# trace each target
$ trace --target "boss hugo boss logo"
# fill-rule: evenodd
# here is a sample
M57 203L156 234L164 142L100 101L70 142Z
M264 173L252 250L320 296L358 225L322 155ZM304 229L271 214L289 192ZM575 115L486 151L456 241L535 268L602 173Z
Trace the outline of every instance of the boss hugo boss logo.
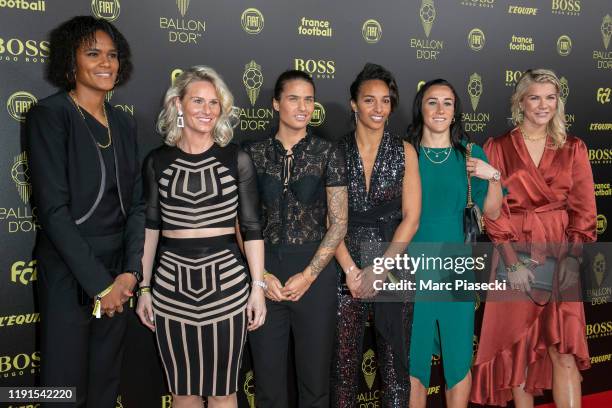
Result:
M335 61L331 60L294 58L294 68L297 70L303 71L308 73L312 76L318 79L334 79L336 70Z
M41 359L40 355L40 351L35 351L31 353L22 353L11 355L0 356L0 377L7 378L21 376L25 374L36 374L40 369L40 363Z
M604 337L612 335L612 321L604 321L591 324L586 324L586 333L587 339L595 338Z
M612 148L601 148L599 149L588 149L589 161L593 164L608 164L612 163Z
M241 25L244 31L249 34L254 35L259 34L263 30L265 21L262 13L258 9L252 8L248 8L244 10L241 16Z
M462 0L460 4L464 6L472 7L476 7L493 8L495 4L496 0Z
M505 85L509 87L514 87L519 80L523 72L519 70L505 70Z
M552 5L551 10L553 14L573 16L577 16L580 15L581 7L581 0L552 0Z
M44 0L31 1L25 0L0 0L0 8L5 8L25 10L29 11L44 12L46 11L46 1Z
M362 28L362 35L365 41L371 44L379 42L382 37L382 27L378 21L373 19L368 19L363 23Z
M109 21L115 21L119 17L120 13L120 5L119 0L92 0L91 4L91 8L92 12L96 17L105 19Z
M186 45L197 44L202 37L206 30L206 21L199 19L185 18L188 13L190 2L189 0L175 0L178 13L180 14L180 17L170 17L160 16L159 21L159 28L166 31L168 35L168 42L172 44Z
M42 41L30 39L25 40L21 38L6 38L0 37L0 61L37 63L44 63L49 56L49 42L45 40Z

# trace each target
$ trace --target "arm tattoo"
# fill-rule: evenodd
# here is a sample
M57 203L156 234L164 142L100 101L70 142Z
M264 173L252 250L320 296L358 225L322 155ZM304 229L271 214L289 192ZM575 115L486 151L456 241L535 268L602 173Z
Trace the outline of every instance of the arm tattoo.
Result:
M337 247L346 234L348 219L348 198L347 187L326 187L327 199L329 227L309 265L311 270L311 274L314 278L321 272L333 257Z

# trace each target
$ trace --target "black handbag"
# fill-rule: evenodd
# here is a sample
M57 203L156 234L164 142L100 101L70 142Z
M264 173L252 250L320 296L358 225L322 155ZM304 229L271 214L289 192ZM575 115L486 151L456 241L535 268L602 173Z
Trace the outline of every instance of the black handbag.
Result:
M467 184L468 188L467 199L467 203L463 215L464 241L467 244L486 241L485 225L484 224L482 210L472 201L471 190L471 176L467 173ZM468 143L466 147L466 161L470 159L473 143Z

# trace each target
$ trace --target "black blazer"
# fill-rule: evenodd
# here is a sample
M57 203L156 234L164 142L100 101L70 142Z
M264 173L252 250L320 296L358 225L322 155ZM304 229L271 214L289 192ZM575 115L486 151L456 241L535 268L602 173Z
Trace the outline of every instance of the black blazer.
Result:
M42 247L56 251L82 287L92 298L112 283L114 279L111 274L96 257L79 226L92 215L100 201L107 177L116 177L122 213L126 218L126 225L123 237L124 243L123 271L142 271L142 260L144 237L144 203L142 195L142 184L136 136L136 124L131 116L106 104L106 110L111 131L115 160L116 174L107 174L100 150L67 92L60 92L42 100L28 112L25 130L33 194L33 203L37 208L37 215L42 228L37 237L37 250Z

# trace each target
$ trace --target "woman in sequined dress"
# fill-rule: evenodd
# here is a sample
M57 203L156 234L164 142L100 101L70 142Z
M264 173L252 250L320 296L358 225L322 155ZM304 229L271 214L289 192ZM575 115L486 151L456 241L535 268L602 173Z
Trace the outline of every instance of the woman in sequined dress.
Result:
M361 298L368 298L374 295L373 280L378 279L371 267L374 256L394 257L396 253L402 253L417 230L421 203L421 189L416 152L412 146L385 130L385 123L400 99L394 76L382 66L367 63L351 85L351 107L354 113L356 126L339 144L345 155L348 180L349 223L347 235L336 251L338 264L337 285L338 307L334 362L332 373L332 403L334 407L357 407L357 390L363 351L363 336L368 315L374 312L376 327L377 359L381 377L382 407L407 407L410 393L410 382L407 374L412 312L412 303L406 302L373 303Z
M465 241L462 217L467 198L467 173L471 176L473 201L482 209L485 216L494 219L499 216L502 199L502 192L499 180L499 172L487 163L485 154L479 146L473 145L470 159L466 160L466 146L468 139L461 122L462 111L460 101L452 85L443 79L436 79L423 85L415 97L413 108L413 120L408 132L408 138L419 154L419 167L422 184L422 210L418 231L409 250L418 257L423 251L427 256L440 256L449 255L447 248L455 243L459 246ZM451 291L435 292L416 291L410 349L411 407L425 407L429 383L432 354L442 355L444 374L446 382L446 400L448 408L467 407L471 383L470 370L473 352L474 300L456 299L457 293ZM462 271L428 270L416 270L417 281L430 279L438 282L458 276L467 278L469 274L457 275ZM471 255L464 252L467 248L458 248L462 256Z

